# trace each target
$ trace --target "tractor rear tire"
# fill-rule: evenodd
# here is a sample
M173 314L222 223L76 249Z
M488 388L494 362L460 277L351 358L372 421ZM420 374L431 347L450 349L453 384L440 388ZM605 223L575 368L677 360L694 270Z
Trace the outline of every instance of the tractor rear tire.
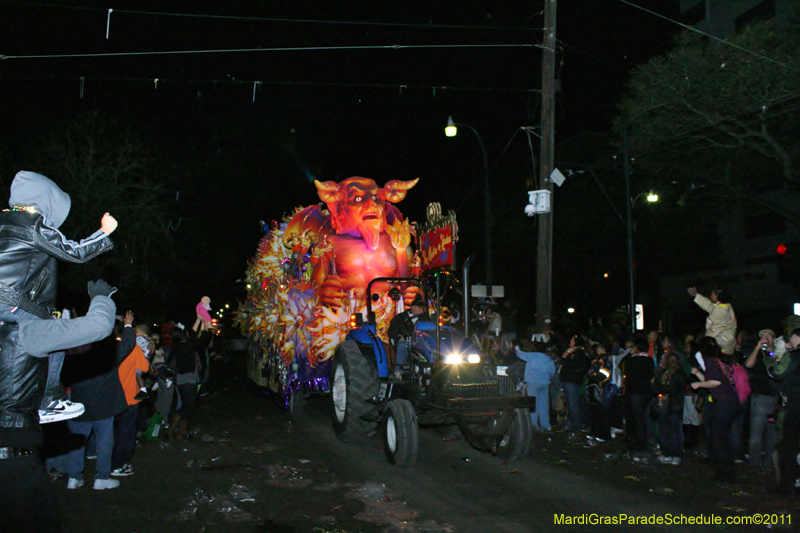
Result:
M514 461L525 458L528 454L532 444L533 438L533 431L530 416L530 411L526 408L515 409L514 421L498 446L497 456L507 461Z
M384 449L390 464L401 467L411 467L417 462L419 445L418 419L414 408L410 401L403 399L392 400L387 406L383 418Z
M337 346L331 368L333 409L333 423L336 436L340 441L350 443L365 443L373 438L377 430L378 422L364 419L375 416L375 406L367 401L378 394L379 388L377 365L375 361L371 361L361 353L355 341L347 340Z

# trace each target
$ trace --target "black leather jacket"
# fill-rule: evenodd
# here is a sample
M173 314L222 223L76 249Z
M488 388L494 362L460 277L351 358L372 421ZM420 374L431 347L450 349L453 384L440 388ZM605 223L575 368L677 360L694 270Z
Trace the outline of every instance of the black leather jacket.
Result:
M38 445L41 438L38 434L38 408L42 399L47 377L48 359L29 356L19 345L19 325L15 323L0 322L0 383L0 428L10 428L26 431L21 437L26 440L35 439L31 444ZM1 435L2 445L18 446L22 444Z
M409 309L395 315L390 322L388 330L388 335L392 344L395 345L397 341L403 338L409 338L413 335L416 321L429 321L430 319L426 310L420 315L414 315Z
M43 216L37 213L21 211L2 211L0 215L0 306L16 306L41 318L49 318L55 301L57 285L57 264L59 260L75 263L83 263L114 247L108 236L99 230L79 243L66 239L60 231L46 222Z
M43 397L48 369L48 358L39 356L47 353L101 340L109 335L113 329L116 307L111 298L104 296L94 296L86 315L70 320L28 320L20 323L0 322L0 446L9 446L30 448L41 444L41 434L39 427L38 409Z

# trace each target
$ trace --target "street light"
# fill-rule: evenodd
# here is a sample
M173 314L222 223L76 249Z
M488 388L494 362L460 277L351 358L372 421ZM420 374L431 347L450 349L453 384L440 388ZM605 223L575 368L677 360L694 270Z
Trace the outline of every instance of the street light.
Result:
M659 197L654 192L642 193L631 199L630 196L630 184L629 175L626 171L626 193L628 199L626 213L627 242L628 254L628 264L629 282L631 329L634 334L637 329L636 310L634 286L634 268L633 245L633 234L634 224L632 214L633 207L638 199L644 196L648 203L654 203L658 201Z
M486 151L481 137L475 128L467 124L454 122L453 117L449 116L444 134L448 137L456 137L458 130L457 126L461 126L470 129L475 135L479 143L482 152L485 182L484 193L485 215L485 244L486 266L486 276L487 296L492 296L492 265L491 242L491 211L490 192L488 163Z
M457 127L454 122L451 116L447 118L449 119L445 128L445 135L448 137L455 137L457 134Z

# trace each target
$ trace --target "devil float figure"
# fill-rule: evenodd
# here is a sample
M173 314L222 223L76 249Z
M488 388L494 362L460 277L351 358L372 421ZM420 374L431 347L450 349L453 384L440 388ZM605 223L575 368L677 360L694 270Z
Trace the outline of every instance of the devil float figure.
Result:
M395 206L418 181L390 181L381 189L371 178L351 177L339 183L314 181L322 203L297 210L280 224L274 224L259 244L256 255L248 266L246 277L248 289L247 299L237 312L237 324L251 340L248 374L253 381L276 392L288 408L299 391L328 391L330 386L330 361L337 346L347 334L351 315L365 310L364 294L368 283L376 277L409 277L415 258L411 247L412 227ZM403 305L390 298L387 286L379 301L373 303L379 336L385 341L389 322ZM403 299L409 302L414 298L414 289L409 289Z

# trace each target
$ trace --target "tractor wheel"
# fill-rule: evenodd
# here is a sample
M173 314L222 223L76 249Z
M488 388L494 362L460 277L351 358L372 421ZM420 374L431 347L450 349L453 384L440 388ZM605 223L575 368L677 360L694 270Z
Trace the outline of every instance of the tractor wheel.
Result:
M384 439L384 449L389 462L394 465L402 467L412 466L417 462L419 444L418 431L418 421L414 407L408 400L402 399L390 401L383 416Z
M336 435L339 440L350 443L367 443L375 434L378 423L362 419L367 415L374 414L375 406L367 401L377 395L379 388L376 362L367 359L360 351L355 341L348 340L337 346L332 365L331 373L332 377L333 423Z
M533 436L532 425L530 417L530 411L526 408L519 408L515 410L515 417L511 426L501 441L498 448L497 455L501 458L508 461L515 461L526 457L532 444Z

